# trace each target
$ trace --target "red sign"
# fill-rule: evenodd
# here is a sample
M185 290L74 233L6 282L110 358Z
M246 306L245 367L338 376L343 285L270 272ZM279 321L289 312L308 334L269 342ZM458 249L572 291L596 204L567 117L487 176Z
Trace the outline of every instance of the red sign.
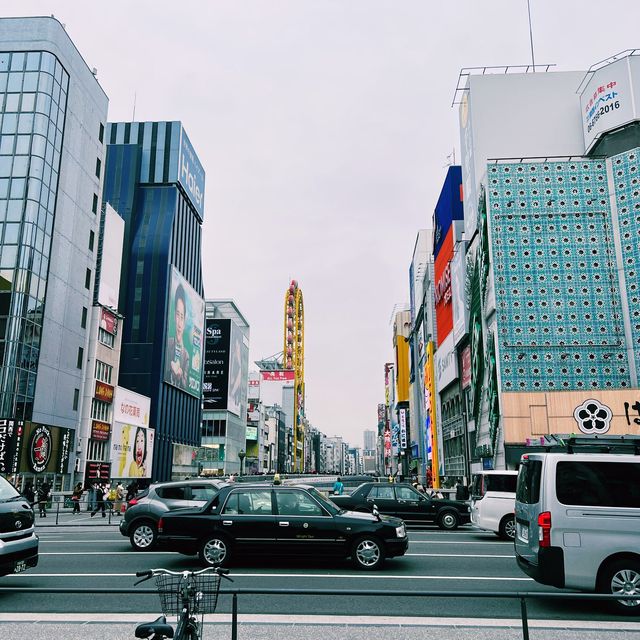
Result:
M470 345L467 345L462 352L461 356L462 364L462 388L465 389L471 385L471 358Z
M453 257L453 225L448 230L439 252L435 260L434 268L435 274L435 303L438 347L439 347L453 329L453 314L451 280L450 262Z
M292 370L276 370L274 371L261 371L261 379L267 381L295 381L295 372Z
M95 388L95 392L94 396L95 398L108 403L112 403L114 394L114 387L110 385L100 381L96 381Z
M101 313L100 327L109 333L113 335L117 335L118 325L118 320L116 316L112 313L104 308L102 308Z
M110 424L94 420L92 422L91 435L91 439L101 441L105 441L109 439L111 429Z

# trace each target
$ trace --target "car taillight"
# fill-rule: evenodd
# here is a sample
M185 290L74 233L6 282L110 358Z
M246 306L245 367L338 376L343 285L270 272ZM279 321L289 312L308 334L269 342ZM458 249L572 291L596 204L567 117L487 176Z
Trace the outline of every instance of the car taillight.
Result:
M539 547L551 547L551 512L543 512L538 515L539 539Z
M138 500L135 498L133 498L128 501L128 506L132 506L138 503Z
M159 533L162 533L163 531L163 518L160 518L158 522L157 529Z

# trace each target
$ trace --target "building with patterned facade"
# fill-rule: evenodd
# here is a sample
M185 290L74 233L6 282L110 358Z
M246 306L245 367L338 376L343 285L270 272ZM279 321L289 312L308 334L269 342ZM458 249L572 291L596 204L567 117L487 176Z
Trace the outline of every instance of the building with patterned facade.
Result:
M0 138L0 360L0 417L3 422L3 447L7 444L12 458L0 472L21 474L23 480L37 475L50 481L55 489L68 488L72 482L76 456L75 444L82 400L81 393L89 344L89 318L93 297L108 98L66 32L55 18L0 18L0 98L2 102Z
M201 228L204 212L204 171L181 123L175 122L133 122L109 123L106 133L107 153L103 196L125 220L123 259L119 309L124 315L119 385L151 399L149 426L155 430L152 479L171 480L174 465L184 467L185 450L194 453L200 444L202 376L205 308L201 266Z
M461 136L465 198L466 281L470 358L464 374L470 381L466 404L469 414L472 469L516 467L522 453L549 433L640 433L640 402L637 373L640 355L640 321L638 263L640 259L639 114L634 110L640 88L640 56L625 53L583 72L469 76L460 103ZM547 95L554 95L554 110L545 109Z

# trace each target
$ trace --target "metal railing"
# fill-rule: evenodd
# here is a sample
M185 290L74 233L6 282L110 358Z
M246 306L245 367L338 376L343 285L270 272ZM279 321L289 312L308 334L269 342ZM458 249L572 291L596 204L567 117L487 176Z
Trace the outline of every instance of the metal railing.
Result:
M63 496L55 496L47 503L46 510L47 518L55 517L55 525L68 523L73 524L74 503L66 495L63 499L57 500L56 498ZM105 507L105 518L102 517L101 511L97 512L90 524L118 524L124 513L121 509L121 505L112 504L111 501L104 501ZM95 501L91 502L88 498L84 498L79 501L80 515L88 516L97 505ZM47 525L53 524L50 520L43 520L39 513L39 506L37 502L32 505L34 511L36 524ZM83 525L89 523L83 519ZM60 521L63 515L65 522ZM115 512L116 507L121 511Z
M240 595L265 595L298 597L302 595L315 596L329 596L349 598L354 596L365 597L407 597L420 599L425 598L469 598L474 599L483 598L520 600L520 615L523 640L529 640L529 621L527 600L594 600L603 601L638 600L638 595L624 596L605 594L590 594L579 592L534 592L474 591L431 591L418 593L410 591L304 589L282 589L236 588L234 589L219 589L220 596L228 595L232 596L231 625L231 640L238 640L238 600ZM0 593L86 594L91 596L100 595L133 595L158 594L155 588L137 588L126 589L108 588L94 589L88 592L86 588L72 588L62 587L56 588L22 587L0 587ZM404 616L402 625L410 625L411 616ZM560 626L563 620L558 620Z

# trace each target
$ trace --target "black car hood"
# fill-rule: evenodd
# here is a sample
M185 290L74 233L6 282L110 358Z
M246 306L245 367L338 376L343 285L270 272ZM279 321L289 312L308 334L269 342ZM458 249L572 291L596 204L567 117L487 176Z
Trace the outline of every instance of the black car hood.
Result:
M456 508L458 510L467 511L469 506L466 502L457 500L453 500L444 498L433 498L432 501L435 506L441 508L447 506Z
M377 516L369 512L349 511L345 510L334 517L339 518L347 518L353 520L361 520L369 522L381 522L395 526L400 526L403 522L401 519L393 516L385 515L381 514Z

